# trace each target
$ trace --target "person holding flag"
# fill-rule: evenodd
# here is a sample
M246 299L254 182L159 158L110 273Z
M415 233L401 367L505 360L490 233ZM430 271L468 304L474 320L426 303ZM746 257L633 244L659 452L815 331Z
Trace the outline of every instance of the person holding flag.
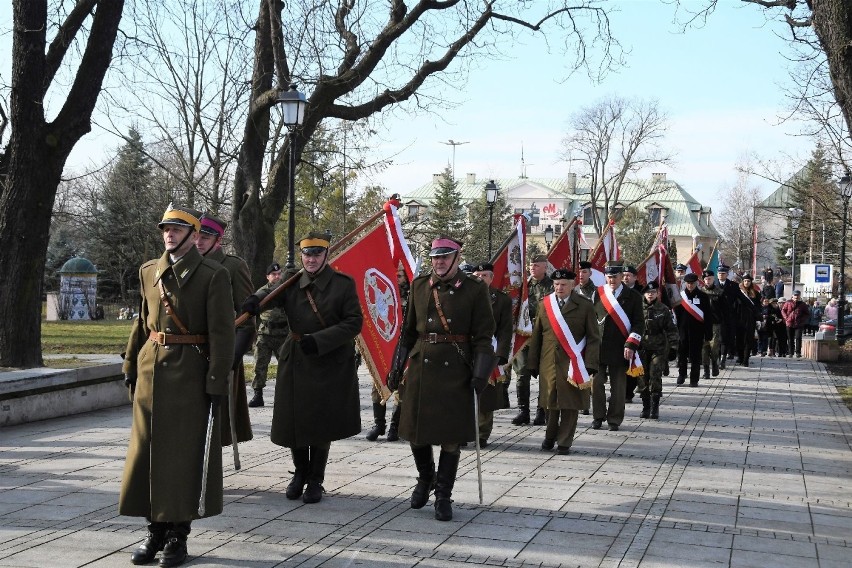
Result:
M678 385L684 384L689 369L690 387L697 387L701 371L701 356L704 343L712 338L712 326L711 322L712 310L708 296L697 287L698 275L690 272L683 277L684 287L681 291L680 303L674 309L679 331L678 377L676 381Z
M456 477L462 443L476 440L477 419L474 398L483 392L493 371L495 359L492 343L495 327L488 287L484 282L459 270L462 243L446 236L433 239L430 254L433 272L415 278L411 284L408 308L401 332L399 346L387 383L391 390L399 389L401 401L400 438L409 441L418 474L417 482L410 500L411 508L419 509L426 505L432 488L435 493L435 519L448 522L453 517L451 496ZM440 445L440 456L436 473L432 445Z
M353 278L328 266L329 239L324 232L312 231L298 242L303 269L295 283L287 288L275 287L276 296L265 303L264 309L282 308L288 319L290 332L281 349L281 361L277 372L274 406L270 437L273 444L290 448L295 472L284 493L292 501L301 497L304 503L316 503L322 499L324 478L331 442L353 436L361 431L359 393L354 341L362 329L363 317ZM263 298L274 291L261 289L246 299L240 311L256 315L260 313ZM288 271L285 280L297 273Z
M575 272L564 269L558 269L553 272L554 292L543 299L540 306L541 314L536 321L530 341L528 365L533 376L539 377L540 400L547 410L548 417L544 441L541 446L542 451L551 451L556 444L558 455L569 455L577 426L579 411L588 409L591 377L597 373L595 365L599 358L600 336L593 304L580 294L574 293Z
M593 380L592 392L593 404L593 429L600 429L605 418L611 431L617 431L623 421L625 409L626 374L629 367L637 364L636 353L640 346L644 328L644 321L641 295L633 290L627 288L622 284L623 267L619 264L610 264L605 269L605 284L597 289L594 302L597 320L600 327L601 343L611 348L600 349L598 371ZM605 393L607 380L610 384L610 398L608 407ZM623 349L615 348L619 345L623 345Z

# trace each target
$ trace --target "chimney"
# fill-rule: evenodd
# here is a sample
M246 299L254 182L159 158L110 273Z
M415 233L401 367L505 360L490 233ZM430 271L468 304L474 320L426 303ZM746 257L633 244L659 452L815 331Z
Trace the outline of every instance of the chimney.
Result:
M472 185L476 184L476 174L474 173L467 173L466 176L466 183Z
M433 183L440 183L442 176L442 174L438 173L434 173L432 179Z
M652 182L656 183L661 182L665 182L666 180L666 173L652 173Z
M567 183L568 189L572 191L576 189L576 181L577 177L576 173L568 173L567 176Z

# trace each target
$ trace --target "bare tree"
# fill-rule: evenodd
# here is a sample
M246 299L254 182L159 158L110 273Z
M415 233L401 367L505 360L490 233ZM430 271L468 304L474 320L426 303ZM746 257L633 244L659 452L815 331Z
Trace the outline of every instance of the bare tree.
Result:
M235 176L232 217L237 251L248 261L254 280L260 280L274 250L273 230L288 200L289 154L292 145L298 162L307 141L324 120L358 121L386 112L405 102L405 110L428 109L436 102L436 87L451 80L455 89L464 78L464 72L473 57L494 56L511 47L514 35L523 31L537 34L554 33L548 40L570 52L569 69L585 67L596 73L620 62L619 46L611 36L606 9L593 0L544 0L535 2L511 0L419 0L408 5L401 0L342 0L338 2L295 0L287 4L286 18L282 17L284 5L280 0L261 0L255 26L254 62L250 100ZM303 126L276 147L267 172L264 168L273 134L280 129L274 109L278 93L294 81L310 94Z
M576 112L569 121L569 132L563 140L562 158L568 160L578 160L583 164L585 171L578 172L590 175L590 199L596 232L600 235L608 219L612 217L616 207L628 207L666 188L665 184L651 184L647 186L635 186L639 191L624 192L625 182L629 176L646 167L671 164L674 156L662 148L660 144L668 130L667 117L656 100L629 99L617 96L609 96ZM596 214L601 209L604 215Z
M31 367L42 365L40 325L42 284L53 204L66 159L75 145L91 128L90 120L110 61L124 5L123 0L78 0L67 14L48 14L47 0L13 0L12 67L9 120L11 127L8 146L0 158L0 241L3 245L0 261L0 289L8 292L0 295L0 312L11 325L0 326L0 366ZM53 119L48 119L47 94L50 88L67 92ZM75 62L77 66L70 85L57 84L65 75L59 71ZM49 44L48 33L54 34Z
M758 206L760 202L760 194L756 187L749 185L749 166L745 165L738 168L737 182L729 189L722 194L723 208L717 220L717 227L722 237L721 251L726 262L737 268L750 269L754 246L754 232L755 226L758 222ZM758 261L762 260L759 255Z

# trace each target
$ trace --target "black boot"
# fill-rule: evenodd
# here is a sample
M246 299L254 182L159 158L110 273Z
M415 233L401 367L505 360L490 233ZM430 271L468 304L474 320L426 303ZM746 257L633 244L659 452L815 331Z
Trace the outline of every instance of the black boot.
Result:
M509 387L509 383L507 381L504 385L504 386L502 394L503 398L503 402L504 408L511 408L511 404L510 403L508 387Z
M643 407L639 417L643 418L649 418L650 408L650 394L642 392L641 397Z
M724 370L726 367L727 356L726 352L724 348L722 348L720 354L720 358L718 366L719 369Z
M512 419L512 424L517 425L528 425L530 422L530 414L528 406L519 406L519 411L517 415Z
M153 522L148 524L148 533L146 538L132 554L131 558L131 562L136 565L148 564L154 560L158 552L163 550L166 543L166 536L168 524L159 522Z
M392 442L399 440L398 430L400 419L400 406L401 405L397 404L392 415L390 425L388 431L387 437L387 441Z
M659 409L661 394L659 393L653 393L651 397L651 402L650 419L659 419Z
M285 494L288 499L293 500L297 499L302 496L310 468L309 451L307 447L303 448L291 448L292 459L295 467L294 475L291 481L287 486Z
M705 364L703 367L704 372L703 377L705 380L709 380L710 376L710 372L709 365Z
M167 537L167 541L163 549L163 553L159 562L160 568L170 568L182 565L186 561L187 553L187 537L189 530L189 523L175 523L174 527L168 531Z
M537 408L535 419L532 424L538 426L545 425L547 420L546 413L542 407Z
M248 406L253 408L258 407L264 407L264 401L262 391L264 390L261 388L254 388L254 395L252 399L248 402Z
M459 460L460 455L441 451L439 461L436 478L437 478L435 489L435 518L440 521L448 521L452 519L452 502L451 497L456 477Z
M717 359L713 358L711 361L711 366L712 376L714 377L719 375L719 362Z
M367 433L366 438L369 441L376 441L380 435L384 435L386 431L386 406L382 404L374 402L373 405L373 411L375 423L374 427Z
M410 504L412 509L421 509L428 501L430 492L434 489L436 481L435 467L432 449L431 445L421 447L412 447L412 453L418 473L417 483L411 495Z
M330 445L325 447L310 446L310 470L307 479L307 486L302 497L303 503L316 503L321 500L324 489L322 485L329 454Z

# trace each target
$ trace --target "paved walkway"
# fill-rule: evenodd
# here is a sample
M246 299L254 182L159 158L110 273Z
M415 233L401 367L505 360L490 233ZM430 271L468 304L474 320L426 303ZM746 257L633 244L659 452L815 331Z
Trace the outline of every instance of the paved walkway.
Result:
M309 506L283 497L291 468L288 451L269 443L271 407L252 410L256 439L241 446L243 471L225 470L225 514L194 523L189 545L192 566L276 567L291 566L451 567L464 565L529 566L674 567L679 566L831 567L852 566L852 414L839 400L832 379L821 365L808 360L754 359L752 368L729 370L698 388L676 387L668 378L659 422L638 419L639 404L628 405L628 416L620 432L592 431L589 416L582 416L571 456L539 451L544 428L511 426L512 411L497 412L492 445L483 451L484 505L478 505L474 451L463 452L454 498L454 521L443 523L434 520L432 505L415 512L407 506L415 474L407 443L367 442L362 435L333 444L322 503ZM140 519L117 516L116 505L130 422L129 407L0 429L0 567L130 566L129 554L144 535ZM368 379L361 376L364 430L371 422Z

